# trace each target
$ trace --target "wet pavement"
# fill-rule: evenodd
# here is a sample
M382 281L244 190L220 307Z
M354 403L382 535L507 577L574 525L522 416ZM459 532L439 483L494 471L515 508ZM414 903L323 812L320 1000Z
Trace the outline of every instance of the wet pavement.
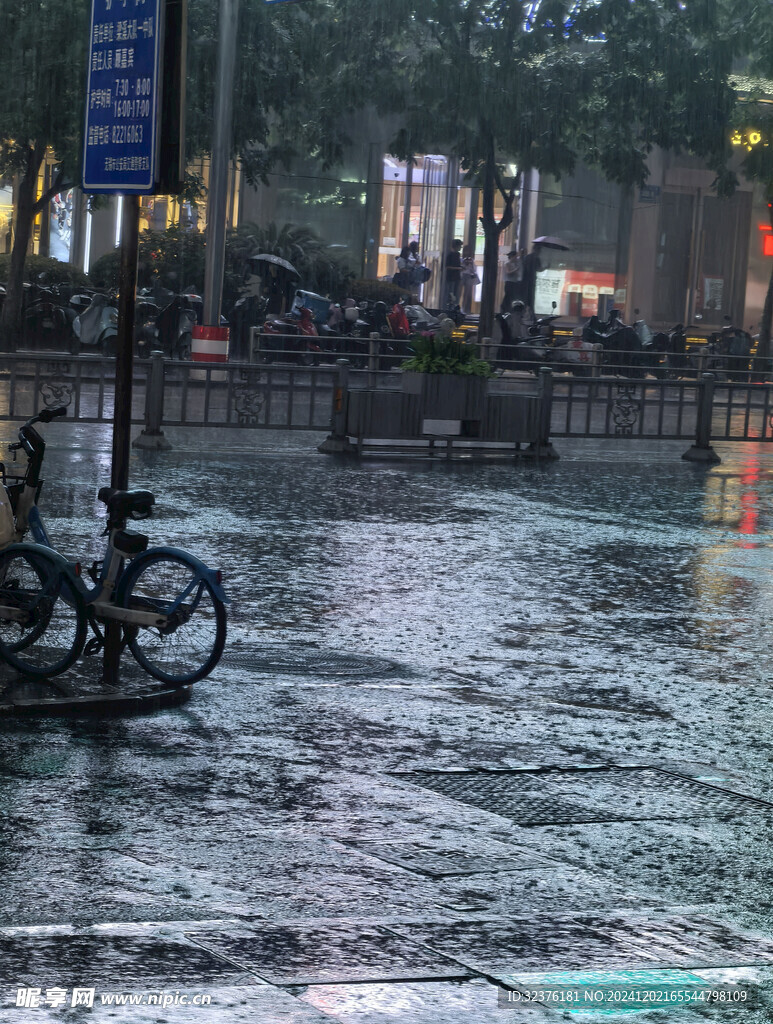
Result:
M172 453L133 453L130 480L157 492L157 515L145 526L152 539L188 548L222 570L232 603L224 660L184 705L147 714L2 720L0 982L3 1021L180 1021L441 1024L537 1021L773 1020L771 647L773 595L773 450L754 445L717 446L723 464L706 470L679 460L685 444L560 441L557 464L335 459L315 453L320 434L169 429ZM41 509L62 550L86 563L100 554L101 510L95 491L109 479L110 437L106 427L51 424ZM100 1005L114 993L142 995L146 1006ZM95 1004L71 1006L75 987L96 990ZM93 665L63 678L81 686ZM618 992L639 992L638 1004L622 1003ZM146 1005L161 992L169 1005Z

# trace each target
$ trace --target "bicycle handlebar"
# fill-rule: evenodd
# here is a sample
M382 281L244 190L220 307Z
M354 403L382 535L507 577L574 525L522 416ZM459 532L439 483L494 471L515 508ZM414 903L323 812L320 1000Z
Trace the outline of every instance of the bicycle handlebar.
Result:
M67 415L67 406L61 406L54 409L43 409L38 415L28 422L31 424L37 420L46 423L50 422L54 418Z
M20 439L19 444L8 444L8 450L14 452L23 448L32 459L36 454L38 459L38 471L42 459L45 446L43 439L34 429L34 424L38 422L49 423L52 419L66 415L67 409L64 405L53 409L45 409L35 415L25 422L19 430L18 435Z
M45 409L36 414L25 422L19 430L19 437L23 437L24 432L32 429L34 424L38 422L49 423L52 419L66 415L67 410L67 406L61 406L54 409ZM12 451L15 446L8 446Z

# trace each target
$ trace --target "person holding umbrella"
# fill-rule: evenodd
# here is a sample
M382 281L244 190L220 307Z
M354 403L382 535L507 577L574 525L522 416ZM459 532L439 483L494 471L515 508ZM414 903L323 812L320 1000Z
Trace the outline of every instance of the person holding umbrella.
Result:
M540 257L542 249L550 249L568 251L570 247L560 239L553 236L540 236L532 241L532 251L523 260L522 289L521 297L531 315L534 316L534 307L537 273L544 268Z
M520 288L520 298L524 303L529 315L533 317L537 274L542 268L542 263L540 257L540 242L535 240L532 251L522 259L522 274Z

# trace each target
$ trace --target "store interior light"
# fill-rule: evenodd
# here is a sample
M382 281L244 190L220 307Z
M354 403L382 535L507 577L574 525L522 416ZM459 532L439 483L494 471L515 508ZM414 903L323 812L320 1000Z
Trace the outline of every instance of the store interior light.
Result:
M121 242L122 210L123 208L123 196L118 194L116 208L115 233L115 246L118 247Z

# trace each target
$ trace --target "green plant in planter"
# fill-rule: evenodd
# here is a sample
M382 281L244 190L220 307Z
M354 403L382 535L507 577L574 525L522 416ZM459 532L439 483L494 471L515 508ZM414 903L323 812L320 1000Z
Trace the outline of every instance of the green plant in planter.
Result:
M417 337L411 340L410 346L416 355L400 365L402 370L433 374L447 374L464 376L491 377L495 375L489 363L477 357L474 347L458 340L441 335L437 335L430 337Z

